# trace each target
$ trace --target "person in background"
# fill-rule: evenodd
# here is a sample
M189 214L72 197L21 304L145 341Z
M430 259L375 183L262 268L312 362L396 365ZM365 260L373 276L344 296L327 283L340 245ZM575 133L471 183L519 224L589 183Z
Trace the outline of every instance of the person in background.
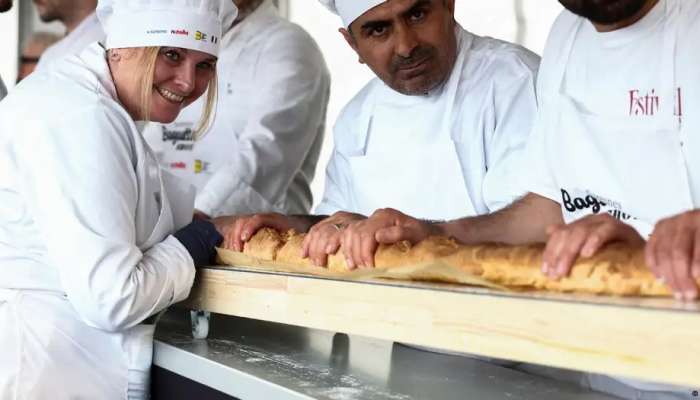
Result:
M543 259L543 273L555 280L567 275L577 258L594 256L606 243L619 242L645 247L647 264L658 278L670 285L678 300L694 301L699 296L695 281L700 275L700 162L695 152L699 148L700 113L696 113L700 90L698 75L700 59L696 40L700 40L700 2L680 0L620 0L612 2L593 0L559 0L566 9L559 17L552 28L545 50L538 80L539 112L530 143L527 172L522 175L528 186L529 194L505 209L490 215L433 223L390 209L378 211L371 220L383 228L373 233L377 241L389 244L404 240L418 242L431 235L450 236L465 244L493 242L514 244L547 243ZM525 370L572 381L592 389L612 394L624 399L688 399L692 390L616 377L554 370L526 365Z
M352 233L366 224L366 217L379 207L390 205L423 218L444 220L464 215L481 215L504 207L523 194L524 190L517 180L517 172L522 170L521 159L536 111L535 81L539 60L535 54L517 45L472 34L461 27L454 19L454 0L325 0L324 4L341 16L343 27L340 31L347 43L377 76L345 106L335 125L335 147L326 172L325 195L316 212L320 216L287 216L272 214L239 217L227 229L226 246L237 249L261 226L270 226L282 231L289 229L306 232L305 253L316 265L326 265L328 255L338 252L343 234ZM373 249L378 245L371 235L360 237L351 234L341 248L351 266L373 266ZM370 256L360 257L360 249L366 249Z
M47 48L61 39L58 35L48 32L35 32L29 39L23 49L20 58L20 62L17 80L18 83L34 71L41 56Z
M104 32L102 26L98 20L95 11L97 0L33 0L35 6L40 19L44 22L60 21L66 28L65 37L45 51L39 61L37 69L44 68L52 62L66 56L79 54L84 48L93 43L104 39Z
M193 142L194 127L199 123L203 102L199 101L186 109L173 124L151 126L146 131L146 139L159 156L164 168L194 184L198 190L195 207L199 216L206 217L271 211L296 214L308 213L313 203L310 184L314 176L324 135L326 112L330 90L330 77L322 54L315 42L302 28L280 17L271 0L233 0L241 12L230 32L221 39L222 50L219 60L219 102L218 111L211 127L201 140Z
M205 33L208 38L221 38L232 25L237 11L231 0L100 0L97 13L107 32L105 44L93 43L77 56L57 61L49 68L30 74L0 105L0 322L0 399L147 399L156 314L189 295L197 267L212 264L216 246L222 239L212 221L192 221L194 189L163 171L139 131L144 121L172 122L183 108L206 93L205 122L215 111L218 41L171 33L179 29Z
M0 13L6 12L10 10L11 9L13 4L13 0L0 0ZM7 95L7 91L6 86L5 86L1 76L0 77L0 101Z

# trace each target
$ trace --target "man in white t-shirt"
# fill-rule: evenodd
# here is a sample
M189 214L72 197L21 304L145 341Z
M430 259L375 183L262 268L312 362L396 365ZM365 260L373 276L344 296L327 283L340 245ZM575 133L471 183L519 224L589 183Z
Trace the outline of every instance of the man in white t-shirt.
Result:
M646 246L647 262L656 275L671 286L679 299L695 300L699 293L693 278L700 278L700 179L700 158L692 156L700 149L700 114L695 111L700 101L700 53L696 50L700 35L700 2L681 0L622 0L607 2L592 0L559 0L567 8L553 26L545 51L538 80L539 111L529 146L529 165L522 177L528 182L529 194L502 211L486 216L441 223L428 223L405 215L395 210L380 210L370 220L384 227L375 234L380 243L392 243L402 240L419 241L431 234L449 235L464 243L501 242L513 244L547 242L542 271L554 279L567 275L578 256L591 256L607 243L617 241ZM689 390L597 375L572 373L573 378L590 387L630 399L688 399Z
M60 21L66 27L66 34L64 38L47 49L41 56L36 69L42 69L54 61L70 55L78 54L89 45L104 38L105 34L94 12L97 4L97 0L33 0L40 18L44 22Z

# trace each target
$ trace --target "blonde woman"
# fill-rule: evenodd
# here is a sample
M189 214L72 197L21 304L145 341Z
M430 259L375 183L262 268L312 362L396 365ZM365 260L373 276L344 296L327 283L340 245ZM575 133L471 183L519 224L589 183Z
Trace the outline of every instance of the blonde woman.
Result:
M140 135L140 121L171 122L184 107L208 91L208 105L201 125L205 127L215 100L218 39L231 26L237 12L231 0L100 0L97 12L108 36L104 45L96 43L77 56L71 57L27 78L0 105L0 399L136 399L148 397L148 376L151 363L154 314L188 296L196 268L211 261L214 247L222 239L210 221L192 221L193 193L170 177L161 174L156 159Z

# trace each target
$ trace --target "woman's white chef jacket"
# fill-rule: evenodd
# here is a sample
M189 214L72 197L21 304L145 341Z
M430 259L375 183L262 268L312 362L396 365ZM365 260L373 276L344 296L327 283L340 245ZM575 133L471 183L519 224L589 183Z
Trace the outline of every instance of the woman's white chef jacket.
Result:
M301 28L280 17L271 0L266 0L250 15L226 34L222 40L222 49L218 60L219 98L216 116L211 130L197 143L192 141L192 132L199 122L204 98L185 109L173 124L150 126L145 131L146 140L158 154L165 169L195 185L199 189L194 207L210 216L244 214L268 211L296 214L307 214L312 206L311 182L314 176L325 129L326 110L329 97L330 77L322 54L313 39Z
M660 0L651 12L632 26L610 33L597 33L590 22L565 11L553 26L544 54L538 85L540 110L528 151L528 190L561 203L564 220L570 222L588 215L605 212L632 225L643 235L649 235L658 220L700 206L700 159L694 151L700 148L700 120L696 105L700 104L700 53L697 48L700 37L700 3L696 1ZM626 379L584 374L580 381L596 390L612 393L626 399L678 399L691 397L689 389L653 384Z
M522 153L536 112L535 79L539 58L524 48L494 39L476 36L458 27L456 31L458 42L458 55L452 73L442 87L425 96L405 96L392 90L378 79L372 80L343 110L335 126L335 148L327 168L324 199L316 210L317 214L331 214L341 209L368 215L378 208L393 207L419 218L446 219L482 214L504 207L524 193L524 188L516 177L521 170Z
M156 159L125 109L119 104L103 50L97 43L79 55L64 59L46 72L39 72L24 80L0 105L0 328L0 398L55 399L107 399L144 398L148 392L148 376L152 354L153 325L141 324L144 320L188 296L195 273L192 257L171 233L191 221L193 192L177 185L173 178L161 175Z

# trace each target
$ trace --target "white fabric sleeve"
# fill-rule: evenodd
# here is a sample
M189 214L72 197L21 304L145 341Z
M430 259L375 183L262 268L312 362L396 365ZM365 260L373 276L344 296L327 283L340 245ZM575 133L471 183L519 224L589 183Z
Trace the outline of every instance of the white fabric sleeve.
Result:
M522 176L526 166L524 162L526 146L537 110L535 87L536 70L532 70L522 64L522 71L516 78L506 82L496 83L497 87L494 100L495 127L493 132L487 132L487 136L484 140L486 155L486 171L482 190L484 202L491 213L507 206L524 195L526 191Z
M251 99L253 113L247 117L248 121L239 138L238 148L232 149L230 160L212 176L196 199L195 208L211 216L243 214L264 211L285 211L273 208L286 194L295 176L299 171L324 122L329 95L330 78L322 56L315 45L303 32L287 37L274 37L267 41L267 47L262 53L255 75L257 95ZM226 110L219 110L219 116L226 115Z
M525 154L525 167L523 176L527 191L552 200L558 203L562 203L561 196L561 191L557 187L549 161L547 146L547 132L548 128L547 117L548 110L543 106L537 116Z
M561 187L557 185L550 161L550 151L555 149L548 149L548 137L552 121L558 115L552 114L557 112L556 108L559 86L558 77L552 75L560 68L561 58L560 54L567 39L567 33L571 31L571 26L576 23L577 17L565 10L558 17L553 25L546 44L537 82L538 111L525 154L526 170L524 177L527 191L545 197L558 203L562 203L561 194Z
M315 210L315 215L331 215L339 211L355 212L350 205L349 194L347 190L350 186L351 173L349 163L346 157L335 148L332 154L326 169L326 173L324 195L322 200Z
M17 138L14 153L31 211L47 249L47 262L58 269L61 283L71 303L85 322L99 329L116 332L134 326L170 305L187 297L195 275L193 262L186 249L172 236L142 253L136 244L135 212L138 200L137 165L129 125L125 116L109 111L106 104L68 116L58 124L48 127L30 123Z

